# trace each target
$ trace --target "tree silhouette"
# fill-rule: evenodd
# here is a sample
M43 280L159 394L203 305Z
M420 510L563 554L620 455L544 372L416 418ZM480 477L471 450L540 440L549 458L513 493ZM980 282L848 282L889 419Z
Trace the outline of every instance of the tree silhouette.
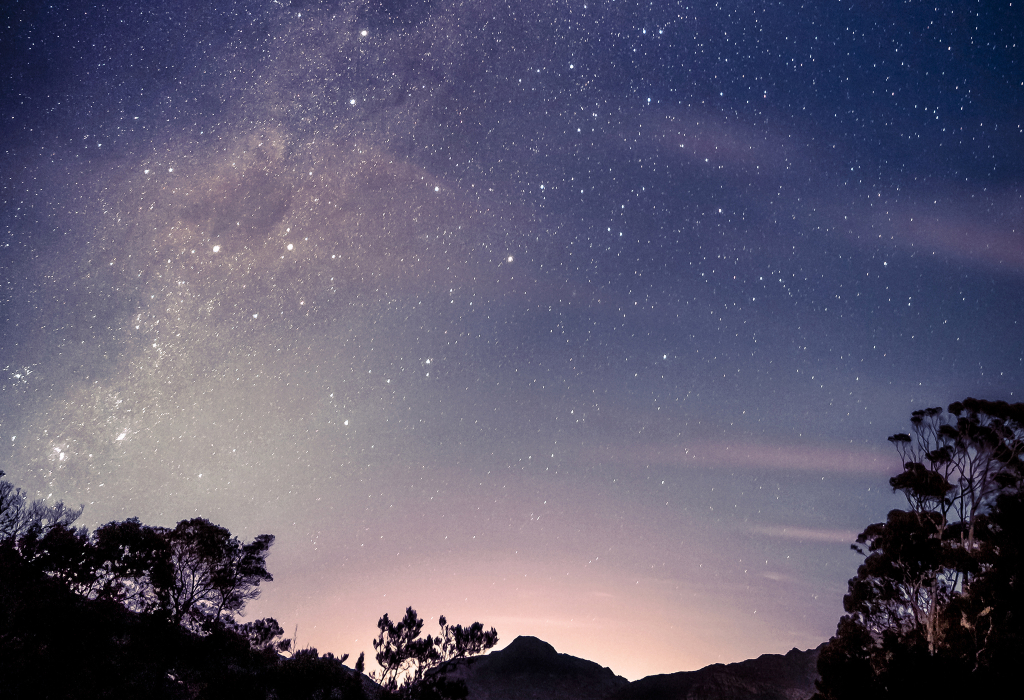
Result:
M492 627L489 631L484 631L482 623L474 622L468 629L460 625L450 626L443 614L439 619L439 624L442 632L440 637L435 640L435 645L438 649L441 663L476 655L493 647L498 641L496 630Z
M41 500L31 501L8 481L0 479L0 541L11 543L28 563L67 586L71 591L89 598L115 601L135 612L161 612L175 623L196 631L231 620L243 612L247 602L258 597L260 583L274 580L265 565L274 536L264 534L245 544L226 529L200 517L181 521L173 529L144 526L136 518L104 524L91 536L86 528L74 528L72 524L83 511L67 509L61 501L51 507Z
M167 593L168 611L173 622L198 630L207 625L219 623L225 615L230 618L244 610L246 602L258 598L260 582L273 580L265 565L265 559L274 540L273 535L260 535L251 543L243 544L226 529L202 518L180 521L174 529L161 532L170 550L170 559L173 569L173 580Z
M34 523L21 538L19 544L22 556L36 567L62 583L75 593L86 594L92 589L96 579L93 551L86 528L77 528L58 522L45 529Z
M150 612L170 609L169 594L175 579L170 547L164 536L165 530L144 525L135 517L126 520L110 522L98 528L93 535L96 581L92 597L115 601L136 612Z
M464 681L447 679L448 662L483 652L493 647L499 641L494 627L485 632L482 623L476 622L465 628L460 625L450 626L444 616L440 616L441 635L421 637L424 622L412 607L408 607L403 618L393 623L386 613L378 621L379 636L373 642L377 662L382 669L373 676L389 697L423 700L465 698L468 693Z
M892 488L905 494L909 509L890 511L885 522L867 526L852 547L865 557L843 600L846 615L841 619L835 635L819 657L819 699L938 694L989 687L1009 667L1008 659L1021 660L1021 542L1024 535L1024 461L1024 405L969 399L951 404L947 415L938 407L912 413L912 432L890 436L904 465L901 473L889 480Z
M68 508L61 500L51 506L46 504L45 499L35 499L30 501L24 491L2 478L6 473L0 470L0 541L18 541L34 528L38 531L35 537L40 538L52 527L57 525L70 526L81 516L85 506L76 509Z
M71 526L79 512L31 501L8 481L0 480L0 503L5 530L0 547L0 696L37 698L130 697L212 700L216 698L320 700L324 698L364 700L361 654L355 671L344 666L345 656L319 655L315 649L303 649L287 658L283 655L291 646L273 617L239 624L233 619L271 578L264 562L274 537L264 534L245 544L221 527L200 518L180 522L174 529L145 526L136 519L108 523L92 532Z

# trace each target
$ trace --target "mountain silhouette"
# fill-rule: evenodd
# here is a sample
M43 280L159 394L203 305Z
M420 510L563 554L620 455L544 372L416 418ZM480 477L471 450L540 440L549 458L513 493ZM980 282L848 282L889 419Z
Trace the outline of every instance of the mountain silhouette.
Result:
M470 691L467 700L582 700L599 700L628 685L628 681L596 663L557 652L550 644L531 636L519 636L504 649L487 655L458 661L449 672L449 678L462 678Z
M805 652L793 649L785 655L765 654L755 659L729 664L714 664L695 671L681 672L651 676L636 681L607 697L606 700L805 700L815 693L814 681L818 678L817 659L824 644Z
M732 664L715 664L698 670L650 676L631 683L599 664L558 652L549 644L532 636L519 636L505 649L487 655L456 661L449 666L448 677L463 679L469 691L468 700L806 700L815 692L814 681L818 676L816 664L821 647L805 651L794 649L784 655L766 654L754 659Z

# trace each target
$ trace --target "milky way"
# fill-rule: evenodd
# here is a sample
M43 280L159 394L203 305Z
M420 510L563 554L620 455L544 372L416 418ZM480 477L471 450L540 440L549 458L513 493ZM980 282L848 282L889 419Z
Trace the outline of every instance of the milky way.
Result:
M1010 3L637 3L576 1L270 2L73 3L63 8L13 2L1 17L0 168L0 468L29 492L85 505L84 525L133 516L161 526L200 514L244 537L275 533L271 582L249 614L273 616L320 652L368 652L377 617L412 605L426 616L495 625L504 643L529 633L632 678L819 644L833 632L857 558L847 546L859 530L898 504L885 480L899 465L884 438L905 428L910 411L971 396L1018 401L1024 378L1024 260L1022 14Z

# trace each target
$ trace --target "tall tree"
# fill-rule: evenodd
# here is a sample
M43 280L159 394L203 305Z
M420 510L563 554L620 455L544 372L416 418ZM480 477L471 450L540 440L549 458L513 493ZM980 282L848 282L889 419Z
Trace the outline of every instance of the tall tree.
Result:
M852 547L866 557L843 600L846 615L819 660L819 698L894 697L908 692L923 693L930 682L936 692L989 683L996 668L993 659L1004 659L1009 648L1021 661L1020 606L1018 602L1022 525L1021 493L1024 482L1024 405L969 399L949 405L948 415L937 407L912 413L912 431L891 436L902 462L902 472L890 479L890 486L906 496L908 509L890 511L885 522L868 526Z
M273 535L260 535L250 544L243 544L226 529L203 518L180 521L173 530L165 530L161 533L170 550L170 559L173 570L173 580L167 593L168 611L173 622L197 629L243 612L246 603L258 597L260 582L273 580L265 565L265 559L274 540Z

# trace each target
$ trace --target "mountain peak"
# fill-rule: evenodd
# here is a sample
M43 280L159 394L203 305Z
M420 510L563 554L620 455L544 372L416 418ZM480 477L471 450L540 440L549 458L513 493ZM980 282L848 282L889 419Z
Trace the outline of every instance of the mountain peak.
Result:
M591 700L603 698L627 685L628 681L596 663L558 652L551 644L532 636L519 636L504 649L492 652L486 656L463 660L453 667L449 677L462 679L466 682L471 700L548 700L555 697L561 700Z
M558 653L552 645L534 636L529 636L523 635L515 638L502 652L522 658L537 657L557 657Z

